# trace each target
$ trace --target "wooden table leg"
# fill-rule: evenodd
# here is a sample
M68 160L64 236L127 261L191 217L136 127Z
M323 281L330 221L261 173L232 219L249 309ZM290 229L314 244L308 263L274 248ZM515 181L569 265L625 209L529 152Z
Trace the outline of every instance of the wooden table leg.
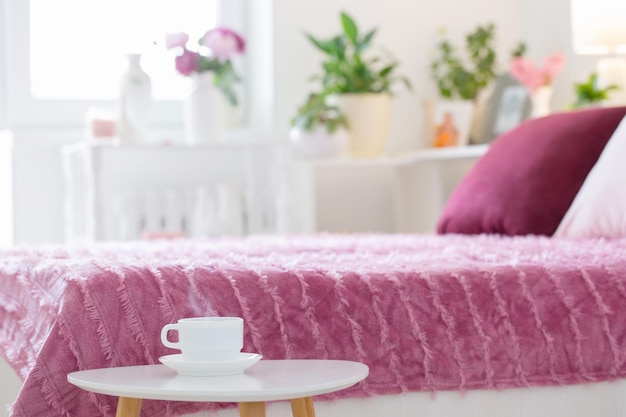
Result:
M293 417L315 417L315 413L314 408L313 401L312 397L306 397L304 398L292 399L291 402L292 413Z
M265 402L241 402L239 405L240 417L265 417Z
M116 417L139 417L142 404L142 399L134 398L123 397L119 397L117 409L116 413Z

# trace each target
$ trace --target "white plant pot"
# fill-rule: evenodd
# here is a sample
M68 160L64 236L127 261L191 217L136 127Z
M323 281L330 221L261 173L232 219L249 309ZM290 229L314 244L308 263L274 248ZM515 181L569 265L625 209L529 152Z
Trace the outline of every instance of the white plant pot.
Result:
M213 83L214 75L210 72L204 72L193 75L193 86L190 93L184 102L184 113L185 141L189 144L195 144L218 143L222 141L226 125L226 108L228 104L222 92Z
M350 138L350 154L355 157L367 158L381 156L385 152L388 139L391 114L391 95L383 93L347 93L337 96L337 104L348 120L348 131Z
M299 128L292 128L289 134L290 142L290 146L295 156L302 158L333 158L342 157L347 155L349 137L346 129L340 128L332 134L328 133L325 127L319 126L312 131L306 131Z

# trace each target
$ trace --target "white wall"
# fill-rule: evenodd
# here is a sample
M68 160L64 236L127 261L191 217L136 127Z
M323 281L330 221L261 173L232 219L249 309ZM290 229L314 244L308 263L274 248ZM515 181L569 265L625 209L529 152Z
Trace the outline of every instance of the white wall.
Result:
M565 55L565 67L563 72L554 82L554 94L552 102L552 110L557 111L565 109L567 105L574 101L574 95L573 84L579 82L586 81L590 73L594 71L598 57L574 55L571 39L570 0L525 0L520 2L520 18L521 34L529 46L528 56L534 59L538 62L542 62L545 57L557 51L563 51Z
M247 11L246 20L248 37L246 57L247 105L245 119L248 123L249 127L266 131L274 130L275 108L275 91L274 62L271 58L274 54L274 41L272 0L247 0Z
M4 63L7 62L6 51L7 46L6 43L7 36L5 24L0 24L0 130L6 127L7 112L6 105L7 88L6 85L6 78L5 74L6 70ZM4 22L6 17L6 3L0 0L0 22Z
M308 42L304 35L305 30L320 37L332 36L340 30L339 11L344 10L351 14L363 30L378 27L376 45L383 45L392 52L401 63L400 71L409 77L415 87L412 93L401 90L394 101L390 149L395 153L405 149L426 146L420 139L423 125L423 100L437 96L428 68L432 50L438 39L437 28L446 27L452 39L459 40L478 25L492 21L496 24L500 62L505 63L511 49L520 39L528 43L530 56L539 59L558 50L565 50L567 60L564 72L556 81L553 109L557 111L573 100L572 86L574 81L582 81L593 69L597 58L575 56L572 51L570 37L569 0L388 0L384 2L369 0L248 0L248 19L252 19L249 46L262 45L252 51L246 66L253 72L254 90L250 98L253 126L265 129L273 127L286 133L290 119L307 94L315 86L308 81L311 74L318 73L322 56ZM62 209L62 183L59 146L80 139L80 134L18 132L15 137L14 162L14 195L15 240L18 244L63 241Z
M13 182L14 188L13 199L14 243L18 244L27 243L37 243L60 242L64 239L63 208L63 181L60 149L63 145L72 143L82 139L81 132L54 131L54 132L19 130L14 132L13 149Z
M12 170L13 166L12 161L12 135L7 131L0 131L0 247L12 245L13 241L13 174Z

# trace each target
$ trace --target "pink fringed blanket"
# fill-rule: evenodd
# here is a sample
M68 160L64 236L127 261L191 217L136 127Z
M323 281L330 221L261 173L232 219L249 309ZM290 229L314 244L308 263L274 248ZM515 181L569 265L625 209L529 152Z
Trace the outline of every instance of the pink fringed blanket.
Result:
M53 247L4 251L0 260L0 342L4 356L26 381L13 410L13 417L113 416L114 398L88 393L65 382L67 373L80 369L158 363L158 356L174 353L161 345L158 335L162 326L185 316L232 315L244 317L246 325L244 351L261 353L266 358L325 358L359 360L370 366L370 377L355 387L336 393L335 397L363 396L421 390L456 390L566 384L626 377L626 240L570 241L536 237L513 238L489 236L320 236L294 238L264 237L210 241L182 241L100 245L86 249ZM146 416L167 416L225 405L145 401Z

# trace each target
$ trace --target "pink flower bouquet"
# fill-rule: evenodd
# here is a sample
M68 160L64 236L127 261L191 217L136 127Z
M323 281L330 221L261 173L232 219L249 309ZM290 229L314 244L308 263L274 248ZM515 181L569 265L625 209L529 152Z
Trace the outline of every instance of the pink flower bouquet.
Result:
M242 36L229 28L220 27L209 30L205 33L194 48L188 47L189 35L183 32L168 34L165 38L165 48L176 52L175 67L180 74L187 76L203 72L212 71L215 75L215 84L226 96L233 105L237 105L237 98L232 85L240 79L233 69L232 58L245 52L245 41Z
M551 85L553 81L560 73L564 66L564 54L561 52L549 56L541 67L536 67L534 62L524 57L515 57L510 63L509 70L512 76L529 89L531 95L535 93L540 87Z

